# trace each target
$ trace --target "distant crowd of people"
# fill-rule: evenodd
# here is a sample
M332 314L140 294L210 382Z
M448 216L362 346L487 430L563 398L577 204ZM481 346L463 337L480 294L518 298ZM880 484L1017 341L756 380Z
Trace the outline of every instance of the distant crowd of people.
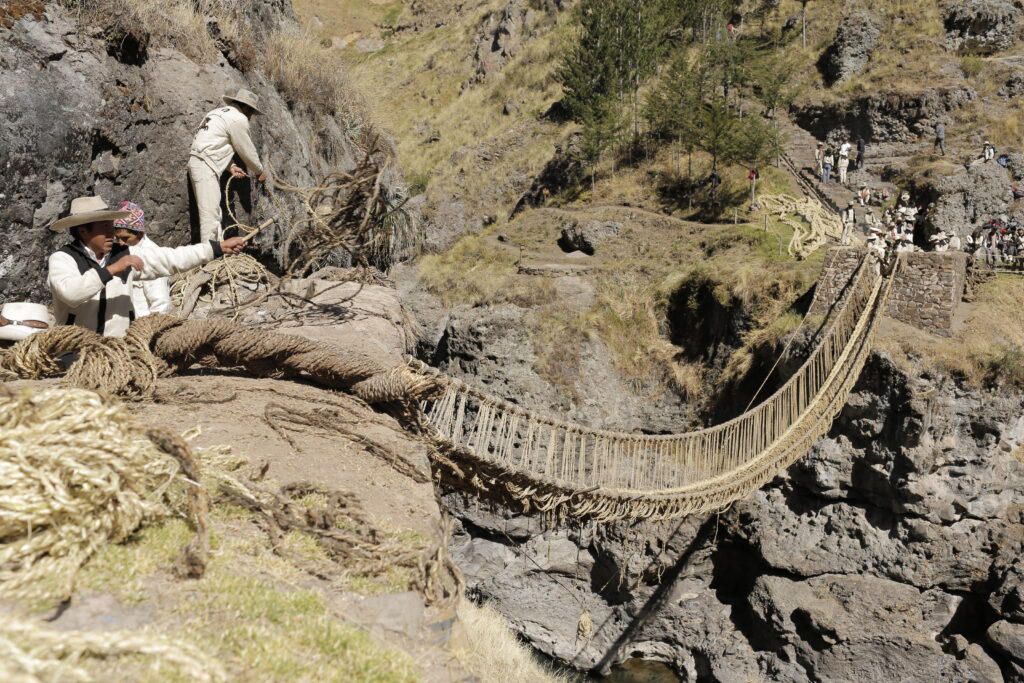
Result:
M913 202L909 192L903 191L894 203L887 187L873 188L861 181L853 198L840 212L843 228L841 244L850 244L855 233L866 235L869 249L881 259L890 259L892 254L926 250L939 252L964 251L991 264L1024 271L1024 226L1004 215L992 219L966 237L942 230L935 232L928 219L934 208L933 204L919 206ZM850 188L848 172L865 168L865 138L858 136L853 143L848 135L843 135L838 146L818 143L814 153L818 176L823 184L836 183ZM989 140L984 140L979 156L969 163L997 163L1009 169L1012 162L1010 154L1001 154ZM946 124L941 121L934 123L933 154L946 156ZM1024 199L1024 187L1014 184L1013 199Z

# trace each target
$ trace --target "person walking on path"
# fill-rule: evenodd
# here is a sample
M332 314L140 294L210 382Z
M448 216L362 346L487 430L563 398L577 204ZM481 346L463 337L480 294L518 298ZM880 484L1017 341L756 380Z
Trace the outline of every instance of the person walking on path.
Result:
M142 252L137 246L115 244L114 220L131 218L131 211L112 211L100 196L75 198L71 203L69 215L53 223L50 228L54 233L69 230L74 241L50 255L48 265L48 285L52 296L54 317L58 325L79 325L105 336L122 337L135 317L131 294L135 281L166 277L204 264L224 254L238 254L245 247L245 240L237 237L220 242L213 241L174 248L152 247Z
M814 153L818 177L821 177L823 172L823 160L825 152L824 148L823 143L818 143Z
M859 171L864 169L866 145L863 137L858 137L856 142L857 158L857 162L856 169Z
M221 177L230 164L230 173L237 178L242 178L251 173L260 184L266 181L267 175L250 136L250 120L253 115L263 113L258 109L259 97L246 89L239 89L235 95L226 95L223 99L226 106L212 110L206 115L196 133L191 146L188 168L198 210L200 241L222 240ZM246 171L231 162L236 153L246 165Z
M845 186L847 183L847 173L849 165L849 158L852 147L848 138L844 138L839 150L838 166L839 178L839 183Z
M172 314L173 310L168 279L164 277L143 281L136 279L132 287L131 296L136 319L153 313ZM118 244L129 247L137 247L141 255L151 248L159 248L145 233L145 216L143 210L138 205L128 201L123 201L120 206L120 210L129 212L130 216L114 220L115 240Z
M945 149L944 145L945 135L945 127L943 122L940 121L935 124L934 129L935 138L933 144L933 149L932 153L935 154L938 149L943 157L945 155Z
M841 245L846 246L850 244L854 227L856 223L855 202L850 201L847 206L842 212L841 217L843 225L843 229L841 237Z

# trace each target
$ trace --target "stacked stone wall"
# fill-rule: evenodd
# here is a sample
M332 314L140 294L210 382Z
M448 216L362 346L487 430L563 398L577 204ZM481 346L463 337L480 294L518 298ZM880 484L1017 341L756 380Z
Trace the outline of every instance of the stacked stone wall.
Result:
M960 252L916 252L902 255L903 263L893 284L888 311L891 317L937 335L951 336L956 308L962 298L966 277L967 254ZM826 315L842 295L864 253L863 249L852 247L836 247L827 252L809 313L813 315Z

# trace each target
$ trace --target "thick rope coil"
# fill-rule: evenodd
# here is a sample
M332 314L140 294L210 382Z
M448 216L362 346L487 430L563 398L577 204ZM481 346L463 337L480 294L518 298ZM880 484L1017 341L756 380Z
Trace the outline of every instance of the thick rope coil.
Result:
M799 198L784 194L761 196L758 200L763 209L793 229L794 233L787 248L789 255L804 259L824 244L827 238L838 240L842 237L843 227L841 220L817 199L810 196ZM808 223L809 227L792 218L793 214L801 217Z
M257 376L281 378L306 377L325 387L348 391L370 403L413 402L429 398L441 388L441 381L411 372L404 366L389 368L367 355L351 350L328 346L296 336L272 333L246 327L226 319L186 320L164 315L151 315L134 321L123 339L104 337L75 326L56 327L36 334L10 348L0 356L0 365L6 378L36 379L59 374L61 367L56 359L68 353L79 354L65 378L69 385L125 397L151 396L155 388L155 380L186 368L201 361L214 363L227 368L240 367Z
M111 403L91 391L53 389L35 394L28 390L16 391L0 388L0 599L65 599L71 594L77 570L99 547L124 540L145 521L171 514L166 497L173 487L188 489L188 507L201 537L186 549L186 574L200 576L206 563L206 495L197 491L195 462L181 439L159 431L142 429L123 407ZM184 469L192 482L180 476Z

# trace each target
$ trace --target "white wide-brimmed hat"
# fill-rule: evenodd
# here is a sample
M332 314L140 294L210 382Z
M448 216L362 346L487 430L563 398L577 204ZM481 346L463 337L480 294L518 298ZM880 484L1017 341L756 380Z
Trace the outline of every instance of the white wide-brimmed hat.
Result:
M27 302L6 303L0 309L0 340L20 341L34 334L52 326L53 320L46 306Z
M252 92L246 89L240 89L233 95L225 95L222 100L229 104L233 102L243 104L251 108L257 114L264 113L259 108L259 96Z
M72 200L70 207L69 215L53 223L50 227L51 231L59 232L77 226L100 221L111 221L132 215L129 211L110 210L105 200L98 196L79 197Z
M949 233L943 231L939 231L939 232L929 237L929 241L936 242L950 239L952 235Z

